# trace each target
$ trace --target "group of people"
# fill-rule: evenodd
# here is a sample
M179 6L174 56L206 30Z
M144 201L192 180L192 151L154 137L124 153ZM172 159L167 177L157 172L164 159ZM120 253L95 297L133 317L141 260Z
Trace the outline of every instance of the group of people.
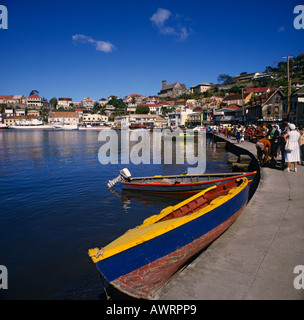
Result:
M258 125L254 133L254 134L257 139L256 145L258 158L262 167L269 161L277 162L277 158L280 153L281 157L281 166L286 172L290 172L291 164L294 163L294 171L297 172L297 166L298 162L304 165L304 130L302 125L297 129L295 125L284 119L281 127L277 125L272 125L270 124L265 128L263 124Z
M238 125L234 127L234 128L230 126L230 125L224 128L219 128L219 133L223 133L227 138L230 138L233 132L234 131L235 131L235 135L236 137L237 143L241 143L244 142L245 138L245 131L246 131L245 127L239 124Z

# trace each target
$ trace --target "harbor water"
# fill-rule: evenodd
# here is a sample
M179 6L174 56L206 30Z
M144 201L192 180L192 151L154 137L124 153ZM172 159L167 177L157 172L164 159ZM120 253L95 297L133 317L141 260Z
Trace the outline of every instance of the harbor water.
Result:
M132 194L123 194L118 183L112 192L106 188L107 181L118 176L121 169L127 167L133 176L180 174L187 171L188 164L114 164L102 165L97 158L102 143L98 139L99 132L91 131L17 130L10 129L0 131L0 247L0 264L8 269L8 290L0 290L0 299L106 299L97 269L87 254L88 249L105 246L130 228L134 227L150 216L159 213L163 208L183 200L183 196L164 196ZM216 149L211 141L207 139L207 159L206 172L231 172L225 149Z

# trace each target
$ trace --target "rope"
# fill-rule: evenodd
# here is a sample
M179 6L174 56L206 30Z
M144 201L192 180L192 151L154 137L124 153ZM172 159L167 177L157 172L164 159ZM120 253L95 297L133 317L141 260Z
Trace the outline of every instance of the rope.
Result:
M94 248L94 250L97 250L97 253L93 254L89 254L90 257L93 257L98 258L100 255L103 256L105 250L103 249L105 248L97 249L99 248Z

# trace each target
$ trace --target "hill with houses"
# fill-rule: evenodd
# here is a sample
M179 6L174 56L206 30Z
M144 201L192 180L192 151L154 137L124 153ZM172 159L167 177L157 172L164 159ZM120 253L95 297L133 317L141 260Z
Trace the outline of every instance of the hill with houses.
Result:
M239 75L233 77L226 74L219 74L217 84L205 82L194 85L187 89L185 84L177 82L169 83L165 80L162 81L158 94L146 97L139 93L132 93L122 98L112 95L107 98L102 98L96 101L88 97L79 102L73 101L72 97L54 97L49 101L39 96L38 90L33 90L28 97L19 94L13 95L0 95L0 121L4 122L6 118L10 118L11 122L15 119L28 116L41 117L45 122L49 120L50 113L59 112L69 118L73 115L78 118L78 123L90 115L101 115L94 118L114 122L116 117L135 114L146 114L155 115L167 120L168 125L198 125L204 123L217 122L217 123L246 121L255 122L259 120L268 121L278 121L288 116L292 122L298 124L303 123L303 103L302 99L304 88L304 53L289 61L290 84L291 88L290 103L288 108L288 102L287 61L281 61L274 67L267 66L264 72L243 72Z

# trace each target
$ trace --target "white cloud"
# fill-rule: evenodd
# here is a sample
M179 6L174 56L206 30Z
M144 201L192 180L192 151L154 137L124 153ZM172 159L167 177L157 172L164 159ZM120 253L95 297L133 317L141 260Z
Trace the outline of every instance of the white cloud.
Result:
M89 36L88 36L81 34L76 34L72 36L72 39L75 44L80 43L90 43L94 45L97 51L100 51L108 53L113 51L115 48L115 47L112 43L105 41L96 40Z
M173 17L172 14L169 10L161 8L158 8L156 12L154 13L150 19L155 27L158 29L161 34L174 36L177 40L182 41L187 39L189 35L190 31L187 27L181 25L179 21L182 19L182 15L177 14Z
M157 12L153 14L151 18L150 19L156 26L157 28L161 29L164 25L165 21L169 19L171 15L171 12L168 10L160 8L158 8Z

